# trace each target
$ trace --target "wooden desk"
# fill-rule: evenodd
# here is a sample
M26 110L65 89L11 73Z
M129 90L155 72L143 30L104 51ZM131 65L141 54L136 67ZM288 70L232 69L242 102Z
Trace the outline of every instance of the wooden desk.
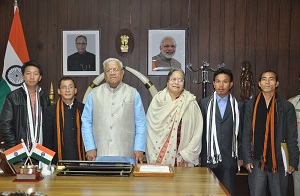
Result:
M131 177L112 177L90 176L56 176L56 174L49 176L47 176L42 180L38 182L12 182L15 178L15 176L10 176L0 175L0 192L8 192L23 191L29 194L33 192L40 192L49 196L56 195L105 195L147 195L151 196L156 195L172 196L176 195L187 196L197 196L195 195L203 196L218 196L229 195L225 188L222 186L209 169L200 167L190 168L185 168L179 167L174 169L174 177L134 177L131 173Z

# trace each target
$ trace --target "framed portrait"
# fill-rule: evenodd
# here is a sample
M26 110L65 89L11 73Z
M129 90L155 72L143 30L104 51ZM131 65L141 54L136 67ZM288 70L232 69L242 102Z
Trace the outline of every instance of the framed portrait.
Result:
M148 75L167 75L172 68L181 68L185 73L185 63L186 41L186 30L182 29L178 29L174 30L149 30L148 37L148 67L147 69Z
M70 75L77 76L81 76L100 75L100 30L63 30L62 33L63 42L62 59L62 63L63 75L66 76Z

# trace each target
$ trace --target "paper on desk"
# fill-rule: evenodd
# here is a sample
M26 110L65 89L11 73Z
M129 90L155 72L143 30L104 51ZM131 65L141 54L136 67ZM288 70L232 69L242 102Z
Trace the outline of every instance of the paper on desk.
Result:
M141 166L139 171L142 172L168 172L169 174L170 170L169 166L165 166L153 165L144 165L142 166Z

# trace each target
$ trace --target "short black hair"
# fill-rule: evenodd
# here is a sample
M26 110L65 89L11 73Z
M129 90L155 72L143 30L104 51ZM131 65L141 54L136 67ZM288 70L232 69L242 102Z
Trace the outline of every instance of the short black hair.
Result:
M230 78L230 82L233 82L233 75L231 71L231 70L224 68L221 68L217 69L214 73L213 77L213 81L215 81L216 76L220 74L225 74L229 76Z
M275 75L276 83L279 79L279 75L277 74L278 73L273 70L269 69L270 70L267 70L261 73L260 78L259 76L259 81L261 81L262 77L263 74L269 72L276 74Z
M62 77L59 81L58 85L58 89L59 89L62 81L71 80L73 83L75 88L76 88L76 84L74 80L70 77L69 76L66 76Z
M34 60L31 60L26 62L22 65L21 69L22 75L24 75L26 67L31 66L37 67L39 70L40 75L43 76L42 64L41 66L41 64Z

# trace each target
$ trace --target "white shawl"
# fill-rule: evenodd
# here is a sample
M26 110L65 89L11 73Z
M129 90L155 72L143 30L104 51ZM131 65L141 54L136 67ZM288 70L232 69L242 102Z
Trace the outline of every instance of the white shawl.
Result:
M189 166L199 165L199 155L201 151L202 141L203 121L201 111L196 100L196 97L188 91L184 90L178 99L172 101L169 91L165 88L153 97L153 99L147 111L147 145L146 154L148 163L155 163L161 150L170 134L170 140L161 164L168 164L175 165L175 158L180 154L185 161L189 163ZM177 152L177 136L178 126L182 118L180 142Z

